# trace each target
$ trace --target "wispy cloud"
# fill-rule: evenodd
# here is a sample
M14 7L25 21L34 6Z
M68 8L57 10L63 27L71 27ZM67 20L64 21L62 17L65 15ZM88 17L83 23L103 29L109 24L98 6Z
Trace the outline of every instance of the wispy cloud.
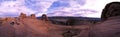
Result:
M8 16L6 15L10 16L14 16L13 15L19 16L18 15L19 14L22 12L27 14L31 14L35 12L36 11L34 11L30 9L23 5L25 4L20 2L22 1L5 1L1 3L0 2L1 6L0 4L1 9L0 7L0 13L4 14L1 16ZM17 14L17 15L16 15L16 14Z
M94 2L94 0L91 0L91 1L90 0L67 0L67 1L59 0L59 1L57 1L52 4L51 7L48 9L48 14L49 16L84 16L85 17L84 15L91 14L91 13L97 13L99 11L92 9L84 7L87 5L89 5L86 7L94 5L93 1ZM49 15L49 14L54 13L55 15ZM88 3L88 1L90 2ZM56 6L56 5L58 5ZM63 3L64 2L64 3ZM60 11L60 12L59 12ZM57 15L56 15L57 14ZM64 14L64 15L63 15Z
M37 17L41 16L43 14L47 14L49 16L76 16L91 17L100 17L101 13L102 10L107 3L114 1L120 1L120 0L0 0L0 17L15 16L17 16L22 12L28 15L32 14L36 14Z

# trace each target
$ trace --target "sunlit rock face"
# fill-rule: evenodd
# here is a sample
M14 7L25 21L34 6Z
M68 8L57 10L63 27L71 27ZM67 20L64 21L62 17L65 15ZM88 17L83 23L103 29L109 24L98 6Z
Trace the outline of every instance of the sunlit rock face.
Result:
M19 17L21 19L28 17L25 15L27 14L21 13Z
M12 17L0 18L0 36L5 37L88 37L89 28L90 24L86 25L88 24L84 25L85 24L81 25L77 25L75 26L69 25L70 26L60 25L56 25L51 22L47 16L48 15L43 14L43 16L39 19L37 19L33 13L31 16L27 16L23 13L21 13L19 17L15 18ZM69 21L68 23L70 23Z
M14 18L2 18L1 21L2 21L0 25L1 25L0 28L0 36L3 37L14 37L15 33L15 29L10 23L10 21L14 21L12 19Z
M30 17L34 19L36 19L36 18L35 14L31 14L31 16Z
M20 23L22 22L15 18L6 17L8 18L3 18L3 23L2 21L1 29L3 29L4 30L5 27L6 29L5 28L6 31L2 32L5 34L0 36L6 37L4 36L12 37L14 36L15 37L24 37L24 35L26 32L24 31L26 31L24 27L24 24ZM10 32L11 33L6 33L6 32ZM1 34L2 34L2 33L1 32ZM9 35L10 35L11 36L9 36ZM1 31L2 31L2 30L1 30Z

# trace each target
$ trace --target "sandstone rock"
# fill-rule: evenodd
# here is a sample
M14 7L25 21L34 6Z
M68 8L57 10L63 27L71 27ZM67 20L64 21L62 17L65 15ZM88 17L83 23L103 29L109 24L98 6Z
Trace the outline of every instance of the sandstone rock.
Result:
M21 19L28 17L25 15L27 14L21 13L19 17Z
M35 14L31 14L31 16L30 17L34 19L36 19L36 18Z
M15 34L15 29L13 27L9 26L3 26L1 27L0 28L0 37L16 37L14 36Z
M13 25L10 24L10 21L13 21L14 18L6 17L8 18L4 18L0 19L2 20L2 23L0 27L0 37L14 37L15 33L15 28L14 30Z
M21 22L24 22L20 20L16 20L18 19L16 18L6 17L8 18L3 18L2 21L3 21L1 25L0 30L1 34L0 32L0 37L26 37L27 36L26 33L26 28L23 27L25 27L23 23Z
M49 21L47 20L49 20L46 14L43 14L41 18L41 20Z
M119 25L120 21L120 7L119 9L120 5L120 2L110 2L112 3L108 3L105 7L102 12L102 14L101 18L102 22L99 24L94 25L91 29L92 35L91 33L92 36L90 37L120 37L120 23Z
M120 16L120 7L119 9L120 5L119 3L120 3L120 2L112 2L107 4L106 5L102 12L101 19L103 21L107 20L109 17Z
M0 19L1 25L2 26L6 26L8 24L4 24L11 21L14 21L15 18L9 17L7 17L5 18Z

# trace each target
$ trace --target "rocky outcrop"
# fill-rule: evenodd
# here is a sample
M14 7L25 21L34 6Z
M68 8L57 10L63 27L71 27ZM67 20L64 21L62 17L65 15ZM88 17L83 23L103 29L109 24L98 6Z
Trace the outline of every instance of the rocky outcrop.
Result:
M30 17L34 19L36 19L36 18L35 14L31 14L31 16Z
M0 24L1 25L0 28L0 37L15 37L15 28L13 27L13 23L11 24L12 21L14 21L14 18L8 17L6 18L1 18L0 20L2 24Z
M92 34L91 33L92 36L90 37L120 37L120 7L119 9L120 5L120 2L110 2L112 3L108 3L105 7L102 12L101 18L102 22L97 24L92 27L91 26L91 30Z
M27 15L23 13L22 12L18 18L13 18L9 17L5 18L2 19L2 28L0 25L0 36L5 37L80 37L78 36L83 37L83 35L84 35L84 37L86 37L87 36L88 31L87 33L89 26L87 25L82 25L76 26L72 26L70 25L77 24L74 22L79 22L73 19L70 19L66 22L69 23L70 26L57 25L56 25L52 23L51 24L51 20L50 22L46 14L43 14L40 21L39 19L34 19L36 18L35 15L36 14L31 14L31 16L25 16ZM84 34L86 34L85 36Z
M49 20L46 14L44 14L41 16L41 20L49 21L47 20Z
M19 17L21 19L28 17L25 15L27 14L21 13Z

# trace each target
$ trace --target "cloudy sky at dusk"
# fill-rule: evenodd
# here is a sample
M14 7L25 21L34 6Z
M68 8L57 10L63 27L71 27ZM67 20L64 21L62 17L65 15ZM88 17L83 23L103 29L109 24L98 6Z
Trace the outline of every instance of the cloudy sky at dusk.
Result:
M110 2L115 1L120 1L120 0L0 0L0 17L9 17L10 16L15 17L19 16L21 12L27 14L29 16L31 14L36 14L37 17L41 16L43 14L47 14L49 16L71 16L80 17L78 16L87 17L98 17L99 18L101 14L101 12L105 5Z

